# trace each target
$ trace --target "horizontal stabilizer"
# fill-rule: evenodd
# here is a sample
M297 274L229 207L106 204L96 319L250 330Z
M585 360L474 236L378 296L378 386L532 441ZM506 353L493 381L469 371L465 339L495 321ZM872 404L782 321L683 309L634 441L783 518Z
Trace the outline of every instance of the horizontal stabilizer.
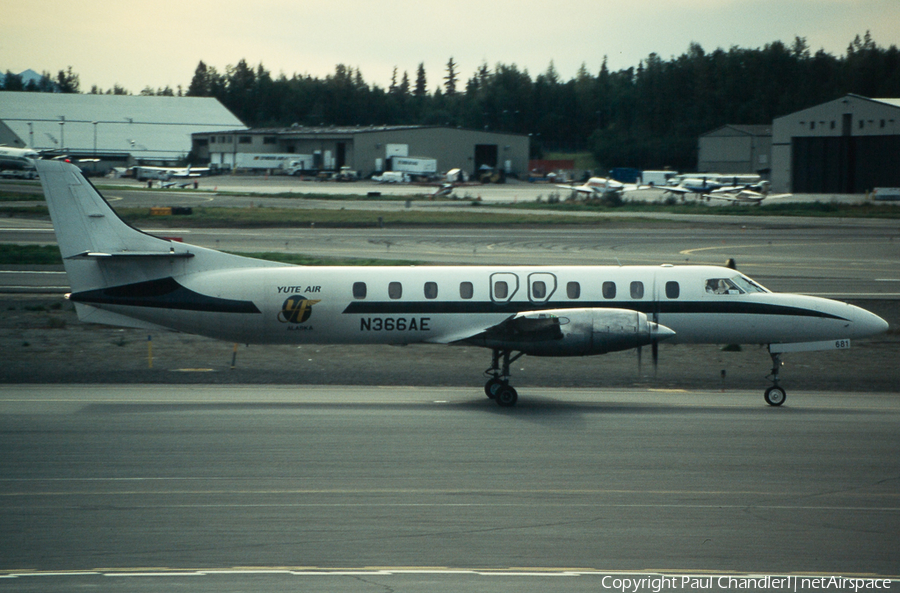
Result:
M67 257L66 259L83 258L152 258L156 257L165 258L193 258L195 254L187 251L177 252L171 250L169 251L138 251L98 252L87 251Z

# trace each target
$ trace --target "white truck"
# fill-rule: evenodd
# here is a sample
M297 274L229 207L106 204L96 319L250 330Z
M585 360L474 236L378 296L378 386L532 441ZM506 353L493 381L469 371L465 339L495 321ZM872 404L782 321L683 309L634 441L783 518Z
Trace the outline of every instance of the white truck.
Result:
M235 156L235 162L234 166L236 169L255 170L283 170L289 174L293 174L293 172L287 172L289 168L297 170L308 170L312 168L312 163L313 159L312 155L306 155L287 153L237 153Z
M390 158L392 171L405 173L416 176L431 176L437 174L437 160L433 158L421 157L406 157L394 156Z
M293 157L285 161L282 165L283 172L288 175L300 175L306 171L311 171L313 168L313 155L290 155Z
M659 170L655 171L651 170L644 170L639 181L641 185L648 185L658 187L662 187L669 185L669 181L679 173L676 171L671 171Z

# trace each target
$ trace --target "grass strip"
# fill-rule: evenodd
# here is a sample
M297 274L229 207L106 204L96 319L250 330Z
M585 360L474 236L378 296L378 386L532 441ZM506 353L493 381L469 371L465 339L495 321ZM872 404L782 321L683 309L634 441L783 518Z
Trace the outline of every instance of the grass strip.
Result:
M150 216L148 208L120 208L116 211L129 223L137 225L146 224L208 228L225 227L263 227L267 228L313 226L349 228L369 228L381 226L475 226L488 225L511 226L555 224L597 225L612 222L607 218L589 218L562 214L549 216L530 213L526 211L519 213L484 212L477 209L446 211L380 211L344 209L288 209L257 207L253 208L204 208L193 208L193 214L189 216Z

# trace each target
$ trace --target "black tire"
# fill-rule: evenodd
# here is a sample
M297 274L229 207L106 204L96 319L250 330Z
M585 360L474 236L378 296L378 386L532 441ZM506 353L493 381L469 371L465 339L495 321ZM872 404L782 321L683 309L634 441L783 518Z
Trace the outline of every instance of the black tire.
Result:
M497 378L492 378L485 383L484 389L486 396L491 399L495 399L497 393L501 386L506 385L501 379Z
M508 385L502 385L497 391L494 398L498 405L502 407L511 407L515 405L517 401L517 393L515 389Z
M780 387L776 386L772 386L765 391L764 398L767 403L772 406L781 406L786 399L786 392Z

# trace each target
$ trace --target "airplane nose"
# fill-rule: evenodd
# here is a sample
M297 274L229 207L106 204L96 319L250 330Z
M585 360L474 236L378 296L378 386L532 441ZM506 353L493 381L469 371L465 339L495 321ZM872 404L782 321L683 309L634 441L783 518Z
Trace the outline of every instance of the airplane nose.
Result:
M869 316L865 324L872 335L886 332L889 328L888 322L879 316L869 312Z
M866 337L875 335L886 332L889 328L889 324L881 317L862 308L855 308L854 325L857 331L858 337Z

